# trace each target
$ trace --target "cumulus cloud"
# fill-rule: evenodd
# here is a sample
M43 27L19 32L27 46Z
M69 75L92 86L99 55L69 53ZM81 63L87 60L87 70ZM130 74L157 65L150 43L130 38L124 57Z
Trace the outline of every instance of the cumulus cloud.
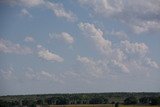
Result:
M8 40L0 39L0 52L7 53L23 54L31 54L32 52L32 50L28 47L22 46L19 44L15 44Z
M113 14L121 12L123 8L123 5L121 0L117 1L118 0L111 0L113 1L109 0L99 0L101 1L97 0L91 0L93 1L87 0L79 0L79 3L83 5L86 5L90 7L95 11L93 12L100 14L98 13L103 14L104 14L108 16L109 15L113 15Z
M8 3L12 5L18 5L24 7L32 8L35 7L40 6L44 8L46 8L54 13L55 16L67 19L69 21L73 22L77 20L77 19L76 15L72 12L71 11L67 11L64 7L63 4L59 3L55 3L53 0L52 2L48 0L5 0L7 1L3 0L0 2L4 3L2 2ZM29 12L25 10L22 10L23 15L28 15L30 16Z
M145 44L143 43L139 43L135 42L137 43L131 43L130 41L124 40L126 41L121 41L121 47L123 51L130 54L131 53L132 55L132 53L134 54L138 54L143 56L144 55L149 51L148 48L149 47Z
M56 54L52 52L51 52L48 50L44 48L40 45L37 46L38 50L38 56L43 59L46 60L56 62L62 62L65 60L63 58Z
M146 0L136 0L132 1L122 0L91 0L93 1L87 0L79 0L79 2L82 6L83 5L87 6L91 8L95 14L98 14L104 17L111 18L113 18L119 21L128 25L134 32L138 34L154 30L159 31L160 29L160 8L159 6L160 2L159 0L154 1Z
M96 49L101 50L98 52L106 53L101 55L102 58L96 60L91 58L78 56L77 59L78 61L82 63L88 72L88 73L92 75L92 76L99 77L109 74L115 74L119 73L119 72L128 74L136 72L148 72L152 70L154 70L150 68L159 69L159 67L157 63L149 58L148 55L149 51L149 47L144 43L131 42L128 40L121 41L118 43L114 44L110 41L104 38L104 34L99 28L95 27L95 25L88 23L80 23L78 26L84 36L87 37L88 41L92 41L94 43L92 44L96 46ZM118 36L119 35L123 35L123 33L111 32L113 34Z
M84 66L84 68L85 66L87 70L89 75L90 75L97 78L100 77L102 77L104 72L103 66L101 65L101 61L98 62L97 60L97 62L87 57L85 57L77 56L77 60L83 64Z
M134 32L138 34L149 31L150 30L155 31L156 30L160 30L160 21L154 21L148 20L150 21L146 21L140 20L142 21L138 21L134 24L130 24L130 25L134 31Z
M72 44L74 41L73 37L69 34L65 32L62 32L60 36L64 41L70 44Z
M77 19L75 15L70 11L66 11L64 8L63 4L50 2L46 2L45 5L46 7L52 11L53 11L53 12L57 17L61 17L65 18L69 21L75 21Z
M21 15L23 16L27 16L31 18L33 16L27 11L29 10L23 9L21 11Z
M74 40L73 35L72 37L69 33L65 32L62 32L58 34L50 33L49 32L49 36L52 40L54 38L59 39L63 41L68 44L73 44L74 42Z
M104 59L106 58L97 60L91 58L85 57L77 56L77 61L79 61L86 70L88 72L85 72L86 76L87 74L93 77L99 78L108 76L108 74L121 73L130 73L130 71L125 63L111 58L112 59Z
M35 42L34 38L30 36L26 36L24 40L26 42Z
M94 24L86 23L80 23L78 26L80 29L84 34L85 35L92 41L93 41L97 48L98 49L102 52L106 54L107 53L111 51L111 47L112 45L111 41L107 40L103 37L103 32L98 28L96 28Z
M113 70L117 69L115 70L120 71L127 73L129 73L130 72L126 65L116 60L113 60L112 63L114 67L111 69Z

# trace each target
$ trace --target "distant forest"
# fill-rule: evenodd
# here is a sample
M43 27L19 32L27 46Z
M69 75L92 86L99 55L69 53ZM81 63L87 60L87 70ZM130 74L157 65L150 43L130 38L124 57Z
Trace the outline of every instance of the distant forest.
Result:
M47 94L29 95L14 95L0 96L0 107L12 107L23 106L36 107L36 105L59 105L78 104L122 104L131 105L135 104L146 105L160 105L160 93L143 93L145 92L137 93L126 93L119 92L115 93L86 93L68 94Z

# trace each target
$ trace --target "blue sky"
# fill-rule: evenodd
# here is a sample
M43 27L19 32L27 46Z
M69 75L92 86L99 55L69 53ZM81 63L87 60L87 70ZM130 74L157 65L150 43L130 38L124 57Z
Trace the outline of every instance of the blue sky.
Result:
M53 93L70 93L93 92L160 92L160 55L160 6L159 8L160 1L158 0L153 1L149 0L136 0L132 1L122 0L52 0L1 0L0 3L0 95L30 94Z

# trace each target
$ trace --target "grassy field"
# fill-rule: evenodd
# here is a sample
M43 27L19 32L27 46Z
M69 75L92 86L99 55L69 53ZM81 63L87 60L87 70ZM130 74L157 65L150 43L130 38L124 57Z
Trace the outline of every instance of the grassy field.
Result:
M52 105L48 107L114 107L114 105L112 104L98 104L94 105L90 104L86 104L82 105ZM148 104L148 106L142 105L119 105L119 107L160 107L160 105L153 106L149 106Z

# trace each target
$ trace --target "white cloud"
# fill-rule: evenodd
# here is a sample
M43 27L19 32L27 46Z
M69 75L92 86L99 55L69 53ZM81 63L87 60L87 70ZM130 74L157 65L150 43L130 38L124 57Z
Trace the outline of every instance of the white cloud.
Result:
M24 6L27 7L31 8L35 7L40 6L44 8L46 8L50 10L54 13L55 16L67 19L69 21L73 22L77 20L77 19L76 15L71 12L72 11L68 11L64 8L63 4L59 3L55 3L53 0L52 2L48 0L8 0L3 2L8 3L12 5L18 5L24 7ZM22 10L23 14L28 15L29 15L29 12L25 10Z
M59 77L61 76L54 74L56 73L51 72L53 73L42 70L43 71L36 71L33 69L29 67L28 66L26 73L25 71L25 76L27 79L34 80L53 80L55 82L63 83L63 80Z
M65 32L62 32L58 34L54 33L49 33L49 37L52 39L56 38L57 39L61 40L68 44L73 44L74 40L74 39L69 33Z
M34 38L30 36L26 36L24 40L26 42L35 42Z
M157 71L159 69L159 65L154 61L147 57L140 59L134 59L128 60L130 59L117 60L117 59L113 57L109 59L104 57L103 59L96 59L85 57L78 56L77 59L78 62L80 62L80 68L79 68L81 72L79 74L82 78L86 78L90 80L90 79L95 78L107 78L107 77L112 75L116 76L120 76L120 74L125 73L127 75L137 75L141 74L142 75L146 75L148 73Z
M1 75L0 76L3 76L1 77L8 80L12 78L13 76L14 69L11 67L6 68L8 69L0 69L0 73Z
M150 72L151 70L151 68L157 69L159 68L157 63L156 62L151 60L148 56L149 52L149 47L144 43L131 42L128 40L122 41L118 43L114 44L112 44L110 40L105 39L103 33L100 29L95 27L95 25L87 23L81 23L78 25L83 34L87 37L88 41L92 41L93 43L93 45L98 46L95 48L100 50L99 52L105 53L106 54L102 54L100 59L93 59L86 57L82 57L78 56L77 59L80 62L84 65L82 68L84 67L89 74L95 77L108 76L106 75L111 74L115 75L120 72L123 73L121 72L128 74L133 73L143 73ZM108 33L110 34L118 36L120 35L121 36L126 34L121 32L116 32L112 31L114 32Z
M124 40L126 41L121 41L121 47L124 52L131 54L133 53L134 54L138 54L143 56L146 55L147 52L149 51L147 45L143 43L139 43L135 42L137 43L131 43L130 41Z
M75 78L80 77L82 76L78 75L80 74L75 71L66 71L68 72L64 72L62 76L63 78L67 78L68 76L71 77Z
M6 0L6 2L10 3L12 5L17 5L29 7L33 7L42 5L46 2L43 0Z
M99 78L108 76L108 74L121 73L130 73L130 71L127 66L128 65L124 63L124 62L113 59L114 58L108 59L104 59L106 58L102 59L96 60L86 57L84 57L78 56L77 59L77 61L79 61L85 69L88 72L85 72L85 75L90 75L94 77Z
M31 7L38 6L44 4L44 0L20 0L20 2L27 6Z
M129 73L130 72L126 65L122 63L117 61L118 60L113 60L112 62L113 66L114 66L112 70L114 70L115 68L118 72L118 70L124 72L125 73ZM116 68L117 68L117 69L116 69Z
M62 62L65 60L63 58L56 54L52 52L51 52L48 50L44 48L40 45L38 45L37 48L39 49L38 52L38 56L43 59L45 60L57 62Z
M65 18L69 21L75 21L77 19L75 15L70 11L66 11L63 6L63 4L51 2L46 2L45 5L46 7L52 11L53 11L53 12L57 17L61 17Z
M23 9L21 11L21 15L23 16L27 16L31 18L33 16L27 11L29 10Z
M79 0L79 2L80 4L88 6L93 9L94 12L100 14L104 14L108 16L113 15L116 13L118 13L122 11L123 7L122 1L121 0L117 1L118 0L91 0L93 1L87 0Z
M81 65L85 65L84 66L87 70L88 74L94 77L98 78L103 76L104 72L103 66L101 65L101 61L97 61L97 62L89 58L85 57L78 56L77 59L77 60L83 64Z
M65 32L62 32L60 36L64 41L70 44L72 44L74 41L73 37L69 34Z
M115 60L121 62L125 60L126 60L126 56L127 56L123 50L115 47L116 48L112 49L112 53L110 54L112 54L110 58Z
M115 19L121 22L123 22L131 28L135 33L139 34L144 32L153 31L160 31L160 10L160 5L159 7L160 1L158 0L154 1L148 0L136 0L132 1L122 0L91 0L93 1L87 0L79 0L79 3L88 7L96 14L100 15L104 17Z
M112 45L111 41L107 40L103 37L103 33L100 29L96 28L94 24L86 23L81 23L78 25L80 29L84 34L85 35L92 41L95 42L93 43L97 46L97 50L98 49L102 52L106 54L111 51L111 47Z
M86 57L77 56L77 60L83 63L92 63L92 61Z
M33 7L41 5L45 3L44 0L1 0L0 3L5 3L9 4L13 6L17 5L21 6L25 6L31 8L29 7Z
M32 68L27 68L27 72L25 72L25 76L29 79L33 79L37 77Z
M159 65L154 61L150 58L146 58L145 60L145 64L146 62L147 66L150 66L157 69L159 68Z
M41 71L41 75L46 77L50 78L54 75L52 75L49 73L45 71Z
M150 30L154 31L155 30L160 30L160 21L144 21L140 20L142 21L137 21L135 24L131 25L131 26L135 33L139 34L143 32L146 32Z
M32 52L32 50L28 47L22 46L19 44L15 44L10 41L2 39L0 39L0 52L9 53L22 54L31 54Z
M107 33L118 38L122 40L126 40L128 38L126 33L122 31L114 31Z

